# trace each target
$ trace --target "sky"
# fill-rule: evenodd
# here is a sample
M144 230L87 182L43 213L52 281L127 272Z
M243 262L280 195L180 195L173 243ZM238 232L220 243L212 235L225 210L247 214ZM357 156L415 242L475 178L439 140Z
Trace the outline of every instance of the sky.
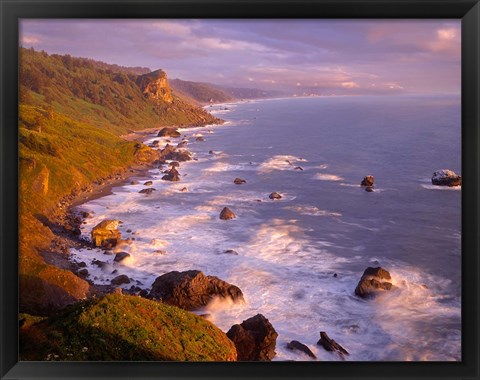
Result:
M169 78L173 78L231 86L287 91L294 93L341 94L387 94L410 93L459 94L461 69L461 20L219 20L210 19L194 20L175 19L153 20L90 20L86 19L66 20L22 19L20 25L20 45L52 53L84 57L125 66L139 66L165 70Z

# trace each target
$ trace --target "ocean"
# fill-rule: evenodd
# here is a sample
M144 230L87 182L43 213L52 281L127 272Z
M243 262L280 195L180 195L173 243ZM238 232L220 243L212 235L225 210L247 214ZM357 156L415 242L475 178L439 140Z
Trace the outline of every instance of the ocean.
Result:
M89 240L91 228L104 219L120 219L122 236L136 239L122 249L132 255L128 261L118 264L100 250L72 249L71 260L87 262L91 281L108 285L113 277L126 273L139 287L148 289L157 277L170 271L200 270L236 285L243 291L246 304L237 304L216 300L196 313L208 314L211 321L225 332L234 324L260 313L267 317L278 333L275 360L312 360L306 355L286 349L286 344L292 340L303 342L323 361L343 360L337 354L328 352L316 344L322 330L349 351L348 361L461 361L461 189L431 186L431 176L435 170L448 168L461 175L461 125L459 96L403 96L352 96L273 99L207 106L207 110L227 121L222 125L180 130L196 160L180 163L181 182L161 181L162 169L151 170L148 178L136 178L140 184L115 187L112 194L81 205L80 210L94 213L82 227L82 236ZM381 266L390 272L395 289L368 301L356 297L353 290L368 266ZM375 176L375 191L370 193L358 185L366 174ZM218 214L227 205L237 216L235 220L221 221ZM150 178L156 191L149 195L138 193ZM109 262L102 270L90 263L94 258ZM151 135L144 143L160 140L164 146L165 139ZM281 200L268 199L271 192L281 193ZM248 181L240 186L232 182L237 176ZM195 141L201 135L205 141Z

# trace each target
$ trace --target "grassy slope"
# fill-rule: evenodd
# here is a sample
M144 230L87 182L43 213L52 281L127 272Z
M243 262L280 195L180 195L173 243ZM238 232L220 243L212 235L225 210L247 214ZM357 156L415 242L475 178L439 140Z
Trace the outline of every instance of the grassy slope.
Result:
M21 360L80 360L84 361L133 360L160 360L203 361L229 361L236 360L236 349L226 335L212 324L202 318L178 308L137 297L115 294L111 294L101 299L82 302L68 308L58 315L42 321L30 321L24 325L20 333Z
M150 148L123 140L118 136L131 130L175 124L194 125L219 121L206 112L175 96L173 103L149 102L136 84L138 69L121 68L89 60L50 55L21 48L20 104L19 109L19 257L20 311L34 315L48 315L50 319L42 320L29 316L22 330L22 343L21 356L23 360L43 360L49 359L70 360L235 360L236 352L233 345L223 333L208 322L184 311L139 298L115 295L111 295L101 300L77 302L89 296L89 284L71 272L48 264L41 255L42 251L51 250L55 236L49 225L56 222L56 216L59 212L58 204L62 199L87 187L93 182L123 171L134 164L147 164L158 156ZM59 314L59 310L70 304L75 304Z
M125 141L118 137L128 131L173 124L192 125L218 121L206 112L175 97L172 104L153 103L146 99L136 83L139 71L143 74L144 69L128 69L84 59L49 54L20 48L20 94L19 123L20 189L19 244L21 310L35 314L46 314L66 304L85 297L88 293L88 283L68 271L61 270L46 263L38 252L49 249L54 233L42 222L54 220L56 205L64 197L116 172L120 172L135 163L152 160L156 158L146 146L137 151L134 143Z

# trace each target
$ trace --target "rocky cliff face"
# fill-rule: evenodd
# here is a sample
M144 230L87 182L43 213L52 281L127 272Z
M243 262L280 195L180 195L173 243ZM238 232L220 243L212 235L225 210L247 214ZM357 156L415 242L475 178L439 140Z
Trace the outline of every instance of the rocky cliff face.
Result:
M164 102L167 103L173 103L173 98L166 74L163 70L160 69L147 74L138 77L137 83L141 89L145 97L158 103Z

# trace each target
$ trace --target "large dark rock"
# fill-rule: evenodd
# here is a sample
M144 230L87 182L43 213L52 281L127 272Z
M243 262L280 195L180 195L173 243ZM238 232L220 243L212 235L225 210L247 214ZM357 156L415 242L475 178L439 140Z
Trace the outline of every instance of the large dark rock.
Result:
M391 280L390 273L384 269L380 267L373 268L369 266L364 272L355 290L355 294L360 297L365 298L369 298L374 296L380 292L383 291L392 289L392 283L386 280Z
M170 127L165 127L161 129L158 134L157 137L180 137L181 135L177 130L177 129Z
M174 166L160 179L170 181L180 181L180 177L179 173Z
M455 186L461 186L462 182L462 177L458 175L454 172L450 170L446 169L441 169L443 170L438 170L434 172L431 180L433 185L442 186L454 187Z
M139 193L146 194L150 194L154 191L156 191L156 189L154 188L145 188L147 189L143 189L139 191Z
M270 361L276 355L275 350L277 333L269 321L262 314L257 314L257 315L246 320L239 324L233 325L227 333L227 337L233 341L237 350L237 359L240 361Z
M114 285L119 285L126 284L130 283L130 280L128 276L124 275L119 275L111 280L111 284Z
M294 351L299 351L304 353L310 357L314 359L316 359L316 355L304 344L301 343L301 342L294 340L287 344L287 349Z
M189 151L185 150L179 150L174 147L171 145L167 144L164 149L161 150L159 155L161 160L165 161L166 160L178 161L180 162L192 160L191 154Z
M223 220L227 220L231 219L236 218L236 216L228 207L224 207L221 212L219 216L219 218Z
M370 175L366 175L368 176L365 176L361 183L361 186L367 186L371 187L374 186L374 176Z
M274 200L278 200L282 198L282 195L277 192L274 192L269 195L270 200L271 199Z
M114 260L116 262L120 262L126 259L131 256L129 253L125 252L120 252L116 254Z
M98 224L92 229L91 234L91 239L95 246L110 248L117 244L121 237L121 232L117 230L119 222L118 220L104 220Z
M323 331L321 332L320 333L320 340L316 343L321 346L326 350L332 352L336 352L341 356L345 355L349 355L349 352L343 347L334 340L328 337L327 333Z
M237 177L238 178L235 178L233 182L238 185L246 183L246 180L242 179Z
M180 272L176 271L170 272L156 278L148 297L188 310L194 310L206 305L215 297L229 298L235 302L243 301L243 295L240 289L236 286L228 283L214 276L205 276L201 271L195 270Z

